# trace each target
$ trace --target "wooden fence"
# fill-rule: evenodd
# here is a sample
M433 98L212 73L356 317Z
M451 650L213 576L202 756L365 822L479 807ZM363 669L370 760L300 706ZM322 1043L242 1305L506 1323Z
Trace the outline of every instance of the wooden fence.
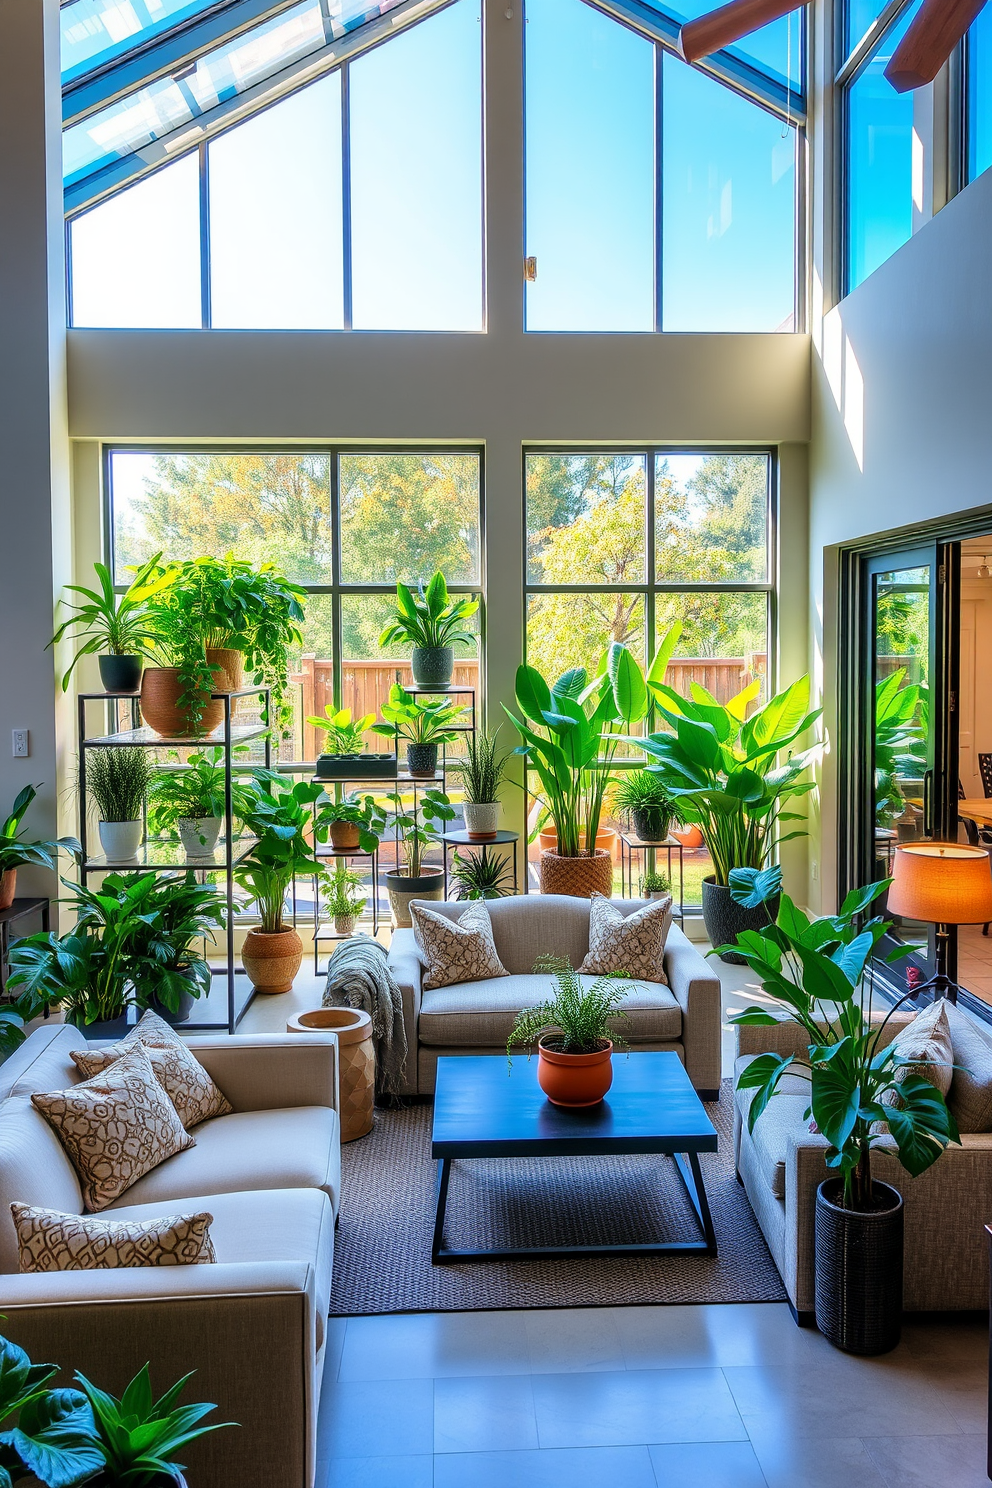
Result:
M765 677L767 658L764 653L755 653L746 658L676 658L669 664L666 682L678 692L687 692L691 681L701 684L721 702L726 702L756 677ZM342 706L350 708L355 718L371 713L378 719L380 706L395 681L408 688L413 681L409 663L384 660L345 660L342 665ZM297 741L298 757L311 761L322 750L324 735L304 721L309 717L323 715L325 706L333 703L333 663L313 655L301 657L301 671L290 675L290 682L299 687L301 696L300 731ZM456 685L479 687L479 664L476 658L456 661L453 680Z

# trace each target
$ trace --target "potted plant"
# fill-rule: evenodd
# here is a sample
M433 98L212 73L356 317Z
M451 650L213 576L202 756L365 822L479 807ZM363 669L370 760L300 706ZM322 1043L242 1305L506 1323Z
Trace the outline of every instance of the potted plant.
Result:
M17 870L19 866L31 864L54 871L59 849L78 859L81 851L79 842L73 837L65 837L51 841L27 841L20 827L27 810L36 797L38 788L29 785L22 788L15 798L10 812L0 828L0 910L9 908L15 899Z
M259 839L234 870L239 885L250 892L260 916L260 925L248 931L242 952L244 967L257 991L274 994L290 991L302 961L303 944L294 927L284 921L286 895L295 875L310 877L319 883L326 877L325 867L316 857L308 835L312 826L310 808L323 792L320 784L298 780L294 785L273 772L255 771L252 785L247 788L242 818L247 829ZM322 828L313 829L322 841Z
M443 868L429 867L423 863L424 852L441 838L437 824L453 820L456 814L447 797L441 790L431 787L415 798L408 808L398 790L391 798L394 808L393 829L404 860L403 867L385 873L385 879L390 902L393 928L408 928L412 924L408 905L411 899L441 899L443 894Z
M213 856L226 812L226 779L223 747L216 746L206 750L192 752L181 762L177 751L170 752L170 757L178 762L176 768L161 768L152 775L148 793L148 819L150 831L155 835L175 829L186 854L193 858ZM236 813L242 797L242 787L238 781L232 781L232 807ZM234 756L246 753L244 746L232 750Z
M396 756L392 753L372 753L364 751L364 735L372 726L375 715L369 714L353 721L351 708L343 708L336 710L328 703L323 717L309 716L306 722L326 733L326 750L317 757L315 772L316 778L357 780L393 778L396 770Z
M47 1387L59 1371L58 1365L34 1365L21 1347L0 1336L0 1419L7 1425L0 1448L1 1482L8 1484L28 1478L46 1488L68 1488L83 1483L99 1488L186 1488L179 1453L199 1437L233 1423L197 1424L216 1407L210 1404L176 1406L177 1399L191 1376L187 1374L156 1400L152 1392L147 1363L118 1399L93 1385L78 1371L74 1379L81 1389Z
M128 969L136 1006L142 1011L149 1008L169 1023L180 1024L188 1019L195 1000L209 993L212 973L206 958L195 948L195 943L226 925L226 904L213 886L197 882L192 871L179 875L108 875L101 884L100 895L115 894L138 914L141 920L133 936L128 956Z
M367 896L361 875L347 869L343 863L339 863L329 879L329 890L326 905L328 913L332 916L335 933L342 936L351 936L354 932L356 923L365 908Z
M144 813L147 793L153 772L146 750L138 746L118 746L88 750L86 775L87 785L99 812L98 831L104 854L108 862L121 862L133 858L141 844L144 831Z
M442 689L450 685L454 663L454 644L474 644L474 637L463 625L479 608L478 601L467 596L450 598L443 573L437 571L425 589L419 585L416 595L403 583L397 583L397 606L395 618L381 633L379 640L381 646L404 642L412 645L412 669L415 683L419 688Z
M454 898L458 900L485 900L511 896L514 892L514 882L512 870L503 857L489 854L483 846L480 853L470 852L464 855L455 850L452 855L451 883L454 888Z
M585 668L570 668L551 687L534 667L524 665L517 669L515 694L520 717L506 711L523 739L516 752L525 756L537 775L544 794L539 798L556 831L555 850L544 849L541 856L541 892L589 896L595 891L611 896L613 884L613 854L595 845L590 853L586 844L597 844L604 797L617 751L635 725L645 717L648 706L647 684L639 666L626 647L614 642L608 653L606 672L589 683ZM663 674L668 658L663 647L651 668L651 675Z
M318 824L328 829L332 847L338 851L359 851L370 854L377 849L385 828L386 820L384 812L372 795L359 796L356 792L343 797L340 801L330 800L320 804L318 811Z
M724 706L698 685L688 700L661 683L653 688L669 730L641 741L646 752L659 763L647 767L656 771L675 800L684 820L698 825L713 863L713 874L703 879L703 918L711 944L724 946L723 960L746 964L732 945L739 931L762 928L766 911L748 907L731 895L730 874L737 868L764 868L778 843L805 834L803 828L778 836L779 823L802 819L783 807L814 789L814 782L803 778L819 747L788 754L783 764L775 762L818 720L821 710L809 710L809 676L798 680L748 717L747 710L761 686L756 680Z
M667 837L672 823L680 820L676 802L666 788L663 780L656 771L641 769L621 775L614 791L614 800L617 807L630 816L636 836L644 843L663 843Z
M462 778L463 798L462 809L466 831L470 839L478 841L493 840L497 836L500 814L499 792L507 768L509 753L500 751L498 739L500 731L498 727L493 733L482 731L468 733L466 737L467 760L458 766Z
M48 646L56 645L71 631L82 641L62 679L62 689L66 692L73 669L84 656L97 654L102 683L108 694L136 693L141 683L143 659L151 657L157 633L148 608L148 601L172 582L171 573L160 570L160 552L135 571L135 577L123 594L117 595L108 567L101 563L93 564L98 588L92 589L77 585L66 585L67 591L82 596L83 604L72 605L64 599L59 602L74 611L58 628Z
M895 1189L872 1178L871 1152L884 1142L912 1177L926 1171L959 1133L939 1089L913 1070L914 1061L901 1056L893 1043L882 1044L883 1031L902 998L880 1021L872 1019L875 950L893 926L881 917L865 918L870 906L889 888L889 879L849 893L839 914L811 921L781 890L781 870L735 869L730 887L738 903L765 913L765 928L739 934L737 944L747 965L761 977L764 993L803 1027L809 1041L806 1059L772 1053L755 1056L738 1077L738 1086L755 1091L747 1118L752 1132L788 1069L810 1078L810 1114L827 1143L826 1166L834 1174L819 1185L815 1207L816 1325L836 1346L854 1353L881 1353L895 1347L900 1335L902 1300L902 1198ZM752 1006L731 1017L733 1024L774 1025L780 1018L767 1007ZM899 946L884 958L890 963L912 952L912 946Z
M534 972L553 977L555 991L542 1003L518 1012L507 1042L508 1058L515 1044L537 1044L539 1055L537 1080L552 1104L568 1107L585 1107L601 1103L612 1083L611 1057L614 1047L628 1047L614 1025L630 1021L620 1007L630 988L630 983L615 977L599 977L587 987L568 961L554 956L543 956L535 963Z
M376 732L407 739L407 767L410 775L419 778L433 778L437 771L439 744L455 741L461 731L453 726L455 721L465 713L465 708L452 704L444 698L433 698L422 702L415 699L397 683L390 690L389 701L380 708L385 722L372 725Z
M647 871L641 876L639 885L641 897L656 900L666 898L671 894L671 880L667 874L651 871Z

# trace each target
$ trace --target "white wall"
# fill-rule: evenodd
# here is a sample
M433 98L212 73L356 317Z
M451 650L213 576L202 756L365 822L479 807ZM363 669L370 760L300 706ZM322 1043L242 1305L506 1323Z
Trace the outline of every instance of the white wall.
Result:
M810 464L810 581L812 665L825 682L824 703L828 730L836 737L836 545L877 533L892 532L948 514L986 507L992 517L992 278L989 271L989 244L992 239L992 170L970 185L824 319L813 356ZM824 764L820 807L825 825L821 841L811 848L811 865L817 862L825 909L831 906L837 868L830 824L837 818L834 761L828 754ZM819 885L810 883L810 903L817 903Z

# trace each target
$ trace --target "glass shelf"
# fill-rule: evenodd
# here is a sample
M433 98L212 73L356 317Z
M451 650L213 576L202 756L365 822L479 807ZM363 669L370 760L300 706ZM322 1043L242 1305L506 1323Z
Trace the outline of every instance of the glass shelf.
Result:
M220 842L212 853L194 856L188 855L180 842L164 839L154 839L144 843L133 857L126 859L109 859L104 855L88 856L84 865L87 872L120 872L148 870L185 869L222 872L226 871L226 858L224 846ZM232 862L236 865L245 859L255 845L257 839L245 837L235 840Z
M177 747L202 748L225 744L224 726L220 725L211 732L198 736L161 736L145 725L140 727L85 739L83 743L85 748L127 746L173 748ZM257 738L264 738L269 731L268 726L262 723L250 724L232 724L230 731L232 745L238 745Z

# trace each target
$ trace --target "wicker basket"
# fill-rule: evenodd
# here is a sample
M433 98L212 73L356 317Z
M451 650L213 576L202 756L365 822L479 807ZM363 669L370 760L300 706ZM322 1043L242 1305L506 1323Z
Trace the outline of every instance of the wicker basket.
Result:
M611 898L613 886L613 856L605 849L596 849L592 857L585 850L578 857L568 857L546 850L540 856L540 885L542 893L587 898L595 891Z
M900 1341L903 1289L903 1203L901 1195L889 1185L873 1181L873 1198L883 1207L867 1212L855 1212L842 1207L842 1181L828 1178L817 1190L815 1214L815 1307L817 1327L832 1344L846 1352L870 1356L892 1351Z

